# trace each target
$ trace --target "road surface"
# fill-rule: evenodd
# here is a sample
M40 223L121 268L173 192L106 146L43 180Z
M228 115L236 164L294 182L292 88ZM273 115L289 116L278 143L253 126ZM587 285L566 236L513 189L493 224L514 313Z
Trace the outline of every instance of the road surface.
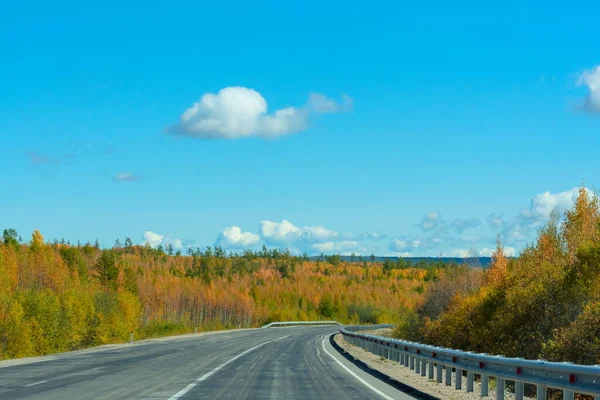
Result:
M365 373L346 360L330 344L328 337L337 331L338 327L291 327L239 331L205 335L197 335L114 346L37 358L36 362L16 365L14 361L0 362L0 399L159 399L163 400L194 399L411 399L409 396Z

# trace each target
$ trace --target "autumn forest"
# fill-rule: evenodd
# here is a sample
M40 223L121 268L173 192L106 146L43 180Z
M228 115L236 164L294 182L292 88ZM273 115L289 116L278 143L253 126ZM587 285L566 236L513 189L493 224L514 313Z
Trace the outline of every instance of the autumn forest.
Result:
M343 262L335 255L322 261L313 261L276 250L248 251L241 254L226 254L220 247L190 250L184 255L169 249L133 245L128 238L109 249L101 249L98 244L73 245L63 241L45 241L40 232L35 231L27 244L13 229L5 229L0 249L0 359L46 354L127 340L132 330L137 338L143 338L205 330L257 327L272 321L332 319L347 323L380 323L393 322L418 304L428 282L436 279L449 264L430 263L414 266L400 259L397 263Z
M103 249L97 244L72 244L63 240L47 240L36 230L29 241L22 240L14 229L5 229L0 246L0 359L38 355L126 341L131 330L137 339L210 330L257 327L273 321L330 320L351 324L394 323L396 337L453 348L513 356L592 364L600 364L600 215L597 197L582 188L576 206L562 215L555 213L545 226L540 227L537 239L514 258L505 256L500 239L490 267L486 269L435 260L414 263L403 259L375 262L371 259L346 261L335 255L316 260L273 249L227 253L221 248L189 249L184 255L169 248L134 245L130 239L118 240L112 248Z

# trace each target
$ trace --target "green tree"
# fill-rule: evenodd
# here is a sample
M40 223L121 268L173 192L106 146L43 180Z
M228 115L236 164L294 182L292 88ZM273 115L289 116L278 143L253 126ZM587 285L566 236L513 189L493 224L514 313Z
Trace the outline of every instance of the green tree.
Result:
M93 269L96 273L98 279L103 286L114 288L116 287L116 283L118 276L119 271L118 267L116 263L116 258L114 252L111 250L103 250L100 256L94 265Z
M14 229L4 229L3 234L3 241L5 245L9 245L14 247L17 248L19 244L18 235L17 231Z
M78 248L70 247L60 247L60 253L61 257L71 272L77 271L79 278L83 281L87 281L87 277L88 273L87 266Z
M332 318L334 314L334 305L332 299L330 295L326 294L322 298L319 304L318 309L320 315L326 318Z

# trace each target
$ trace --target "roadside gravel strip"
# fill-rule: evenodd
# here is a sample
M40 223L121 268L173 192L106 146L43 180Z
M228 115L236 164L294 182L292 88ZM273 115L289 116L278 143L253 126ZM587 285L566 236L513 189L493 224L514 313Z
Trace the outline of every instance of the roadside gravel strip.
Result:
M454 373L453 378L452 386L446 386L416 374L408 368L401 366L400 363L386 359L366 351L359 347L352 345L345 341L341 333L334 336L334 342L338 345L350 355L356 359L364 363L370 368L382 374L386 378L398 382L415 390L411 395L418 398L429 398L465 400L471 400L482 399L479 395L480 390L480 386L478 382L474 382L474 392L469 393L464 390L458 391L454 389ZM371 331L368 333L382 336L389 336L389 330L383 331L375 333ZM496 390L490 387L488 398L496 398ZM515 399L514 393L505 392L505 399ZM463 377L463 387L466 387L466 377ZM403 391L408 392L405 387Z

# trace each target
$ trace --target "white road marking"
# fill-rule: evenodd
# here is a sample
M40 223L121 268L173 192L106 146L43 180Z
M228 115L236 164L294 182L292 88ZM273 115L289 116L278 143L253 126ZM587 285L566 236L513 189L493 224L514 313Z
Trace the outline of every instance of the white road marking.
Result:
M381 396L383 398L387 400L395 400L391 397L390 397L373 386L360 377L346 366L329 352L325 347L325 341L333 334L323 337L322 345L324 352L328 355L350 374L374 392Z
M182 397L192 389L198 384L208 378L227 365L231 363L241 357L267 344L289 337L291 335L287 335L276 339L264 342L245 351L241 353L229 360L215 368L211 371L202 376L168 399L171 400L176 400Z
M30 387L34 386L48 382L47 380L43 380L45 381L41 381L29 384L24 387Z

